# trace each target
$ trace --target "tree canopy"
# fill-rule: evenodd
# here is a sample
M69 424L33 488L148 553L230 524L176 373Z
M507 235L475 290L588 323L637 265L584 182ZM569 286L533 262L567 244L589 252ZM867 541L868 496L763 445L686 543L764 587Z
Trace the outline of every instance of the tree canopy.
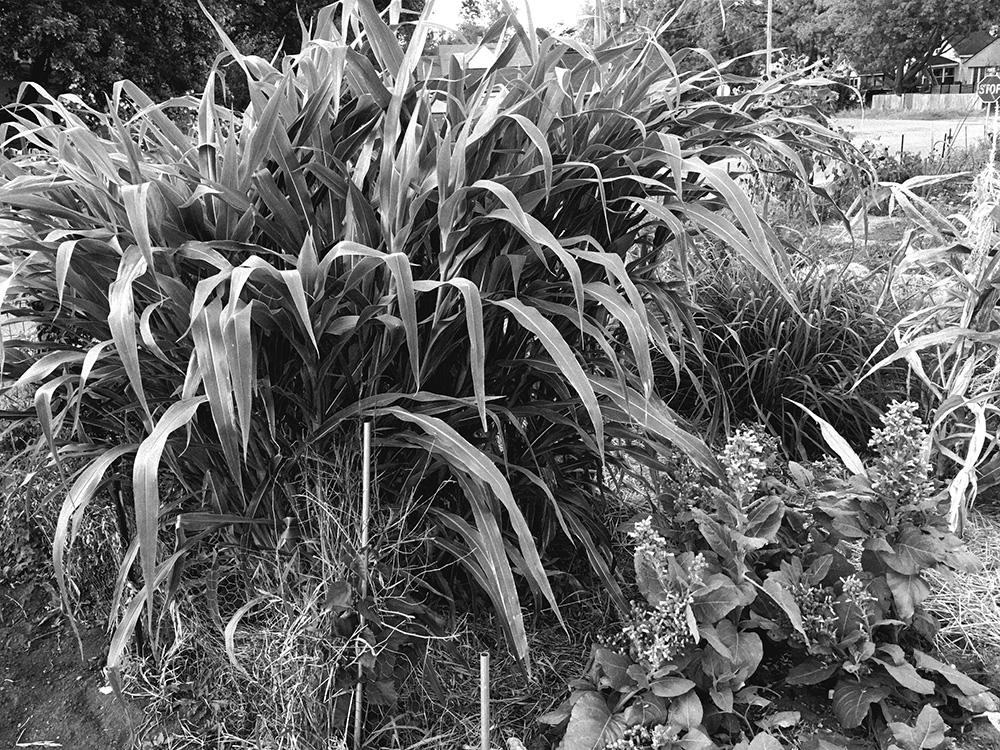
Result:
M941 51L945 45L1000 21L1000 7L992 0L773 0L773 46L812 63L824 57L832 63L847 62L859 71L893 73L897 91L913 84L931 57ZM718 59L731 59L765 48L766 26L766 4L764 0L690 0L680 5L674 0L627 0L625 7L626 26L618 31L656 30L662 43L670 49L688 47L705 49Z
M90 101L97 101L120 79L129 78L153 96L162 98L202 87L208 68L221 48L216 33L196 0L0 0L0 78L34 82L56 93L73 92ZM270 58L276 51L296 52L301 36L300 15L307 20L330 0L203 0L206 7L245 51ZM403 0L404 9L419 13L425 0ZM390 0L374 0L380 11L388 7Z
M1000 9L993 0L820 0L823 10L818 25L829 33L841 52L859 72L893 73L897 94L913 84L932 56L941 52L945 44L1000 21Z

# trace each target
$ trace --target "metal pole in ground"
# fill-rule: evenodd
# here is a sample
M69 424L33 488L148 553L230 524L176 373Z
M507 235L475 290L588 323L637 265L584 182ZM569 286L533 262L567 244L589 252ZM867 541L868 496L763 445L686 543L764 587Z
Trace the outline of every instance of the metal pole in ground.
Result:
M360 595L363 600L367 594L367 564L369 532L371 478L370 474L371 454L371 423L366 421L363 425L362 492L361 529L359 570L360 574ZM360 659L362 645L358 643L358 679L355 692L354 713L354 749L360 750L362 743L363 700L363 671ZM365 626L365 617L362 613L359 619L361 632Z
M489 685L490 675L490 655L488 651L481 652L480 667L480 706L481 750L490 750L490 689Z

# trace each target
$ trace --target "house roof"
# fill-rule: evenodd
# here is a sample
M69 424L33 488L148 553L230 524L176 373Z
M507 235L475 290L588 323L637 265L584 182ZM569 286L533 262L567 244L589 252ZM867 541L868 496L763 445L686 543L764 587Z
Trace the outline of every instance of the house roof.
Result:
M953 46L956 54L962 57L966 57L974 55L993 42L998 38L988 31L976 31L964 38L955 42Z
M938 55L935 55L928 60L927 65L929 67L956 66L958 62L950 58Z
M438 49L439 64L442 70L448 70L452 57L457 57L466 68L484 70L490 67L496 60L503 47L496 45L492 48L476 44L441 44ZM530 67L531 63L530 57L522 44L518 43L512 58L507 67L523 68Z

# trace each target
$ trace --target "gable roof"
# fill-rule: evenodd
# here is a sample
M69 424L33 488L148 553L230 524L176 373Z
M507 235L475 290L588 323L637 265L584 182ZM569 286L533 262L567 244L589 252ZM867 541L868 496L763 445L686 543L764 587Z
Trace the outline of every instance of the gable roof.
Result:
M966 57L974 55L993 42L998 38L988 31L977 31L954 43L954 47L955 53L962 57Z
M944 56L936 55L927 60L927 67L957 66L958 65L957 61Z
M451 58L456 57L468 68L474 70L485 70L493 64L504 47L500 45L486 46L478 44L441 44L438 49L438 60L441 70L449 70ZM522 43L518 39L514 53L507 67L520 68L530 67L531 61L529 56Z

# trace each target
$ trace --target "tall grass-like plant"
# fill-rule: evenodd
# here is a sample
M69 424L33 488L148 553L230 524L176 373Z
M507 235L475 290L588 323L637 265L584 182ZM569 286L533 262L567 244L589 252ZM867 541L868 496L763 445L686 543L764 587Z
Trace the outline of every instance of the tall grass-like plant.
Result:
M913 275L925 286L922 304L901 320L895 330L898 352L874 364L872 373L903 359L935 398L936 408L932 425L933 446L940 471L950 476L950 527L961 534L966 514L978 495L980 475L994 473L998 446L995 436L1000 414L997 398L1000 393L1000 346L997 284L1000 279L1000 240L995 219L1000 203L1000 173L996 167L997 141L994 135L988 159L974 181L967 215L945 216L905 184L886 186L898 206L920 226L922 236L928 240L923 248L914 243L904 247L894 274L904 286ZM995 484L995 476L988 476L988 481Z
M3 374L19 387L33 386L42 447L61 465L71 457L86 466L65 476L67 491L53 557L64 594L63 556L88 505L105 486L121 493L136 532L116 581L121 606L109 664L114 668L137 625L154 635L164 599L174 592L189 556L212 545L276 549L291 517L308 521L326 499L313 488L312 459L355 437L361 420L373 421L382 498L406 498L410 523L432 520L437 535L416 553L460 563L491 599L520 658L529 657L518 580L557 609L545 562L571 543L613 587L598 499L613 443L651 460L670 443L713 472L716 460L655 395L651 351L658 349L684 368L663 326L683 326L684 305L656 273L663 260L683 258L694 232L714 236L780 288L784 255L729 171L753 169L760 155L805 180L809 173L797 149L825 148L833 156L850 148L817 122L774 112L761 102L783 84L724 99L714 97L723 73L681 74L671 54L651 41L596 49L520 26L492 69L477 79L454 67L442 81L418 76L427 26L421 22L405 49L368 0L324 9L307 30L300 53L274 62L240 54L219 29L229 59L247 75L250 104L240 112L219 105L215 70L201 95L156 104L127 80L116 86L107 111L82 111L70 101L49 97L8 130L25 152L0 164L0 202L11 221L0 294L7 321L36 323L41 336L3 341ZM167 115L172 107L196 112L196 128L185 133ZM512 75L504 67L520 43L533 62ZM638 258L629 254L639 236L656 237L655 247Z
M821 455L826 447L817 424L804 418L798 403L803 403L833 425L854 446L864 446L889 401L906 397L906 366L898 364L855 388L872 353L881 349L898 318L891 305L879 302L881 283L876 272L858 264L835 265L799 257L786 284L791 300L740 258L712 251L699 258L695 301L701 356L690 364L690 373L666 400L673 408L703 425L708 434L721 443L742 422L759 422L780 440L786 455L802 457ZM667 367L663 368L666 381L672 379Z

